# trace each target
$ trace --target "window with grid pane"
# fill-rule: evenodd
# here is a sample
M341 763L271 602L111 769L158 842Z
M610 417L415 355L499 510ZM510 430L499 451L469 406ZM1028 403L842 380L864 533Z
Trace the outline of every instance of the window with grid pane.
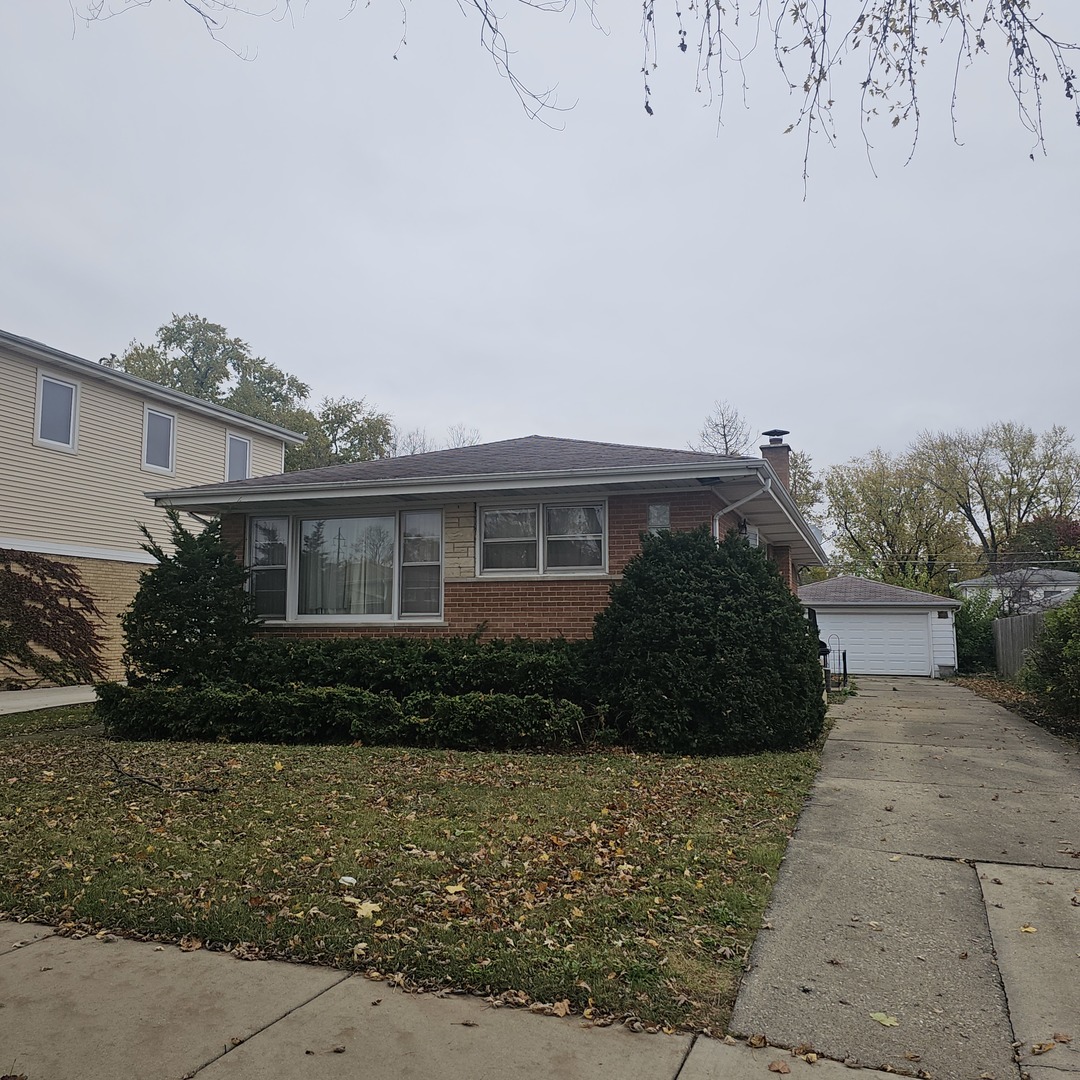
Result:
M289 518L252 518L250 529L249 576L249 590L253 598L256 613L264 618L281 619L286 618L287 572L287 561Z
M549 506L545 507L545 566L554 569L598 568L603 566L603 505Z
M442 520L440 511L412 511L402 513L400 611L401 615L415 615L438 614L441 608L441 562Z
M481 570L536 570L538 566L538 536L537 532L538 516L537 507L488 509L483 511L482 522Z

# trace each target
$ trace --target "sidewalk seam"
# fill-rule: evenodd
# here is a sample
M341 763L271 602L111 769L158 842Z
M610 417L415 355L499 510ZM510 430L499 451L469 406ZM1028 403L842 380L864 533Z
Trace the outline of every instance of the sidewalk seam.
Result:
M692 1036L690 1043L685 1052L674 1075L671 1080L678 1080L692 1051L698 1040L700 1034L696 1033Z
M350 974L344 973L341 977L331 984L305 1000L300 1002L253 1032L238 1045L227 1048L189 1072L185 1074L184 1080L189 1080L197 1075L210 1065L238 1049L240 1045L245 1045L294 1012L304 1007L351 978Z

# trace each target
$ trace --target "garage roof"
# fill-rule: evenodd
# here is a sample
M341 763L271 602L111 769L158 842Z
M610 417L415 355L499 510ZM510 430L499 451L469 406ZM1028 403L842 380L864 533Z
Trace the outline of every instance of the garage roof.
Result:
M959 608L962 604L956 600L925 592L898 587L871 580L850 575L846 575L819 582L810 583L799 588L799 598L804 604L815 607L846 607L863 605L878 607Z

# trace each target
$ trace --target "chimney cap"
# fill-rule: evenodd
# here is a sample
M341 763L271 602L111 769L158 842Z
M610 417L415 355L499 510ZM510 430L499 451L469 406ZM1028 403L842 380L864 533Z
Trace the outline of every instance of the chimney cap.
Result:
M781 444L783 437L790 433L788 430L780 429L771 429L761 433L769 438L771 444L776 445Z

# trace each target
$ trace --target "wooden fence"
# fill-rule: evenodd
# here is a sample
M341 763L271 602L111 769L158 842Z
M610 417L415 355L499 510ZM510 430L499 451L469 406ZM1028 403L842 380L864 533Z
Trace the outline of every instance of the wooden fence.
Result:
M997 670L1000 675L1010 678L1018 672L1025 662L1025 654L1035 643L1042 630L1045 615L1044 611L1030 614L1001 618L993 620L992 629Z

